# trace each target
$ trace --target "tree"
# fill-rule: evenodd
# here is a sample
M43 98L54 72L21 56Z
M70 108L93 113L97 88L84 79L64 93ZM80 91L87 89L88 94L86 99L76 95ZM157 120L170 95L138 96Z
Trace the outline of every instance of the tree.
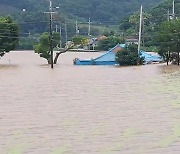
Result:
M165 22L160 26L158 35L157 40L159 44L159 54L165 58L163 59L166 59L168 64L169 59L170 60L175 61L175 63L179 64L179 56L178 56L180 48L179 49L180 41L180 20L178 19L179 20L174 20Z
M41 57L45 58L48 62L49 65L51 62L50 55L51 57L50 51L50 47L49 42L50 44L49 38L49 34L46 32L44 33L40 36L39 42L38 44L34 46L35 53L38 53L40 56ZM60 38L58 33L54 32L52 36L53 42L52 40L52 45L54 49L59 43Z
M124 18L121 22L119 26L119 29L123 31L124 32L128 30L132 25L129 21L129 18L125 17L127 18Z
M134 65L142 65L144 62L144 57L140 57L140 55L138 53L138 49L137 45L133 44L129 45L124 48L120 51L117 52L116 57L116 61L117 61L119 65L123 66Z
M30 35L32 36L24 37L20 38L19 40L19 44L16 49L25 50L33 50L33 46L35 45L38 40L38 38L37 40L38 35Z
M71 41L67 44L66 45L65 49L61 51L57 52L54 60L54 64L56 64L58 59L60 55L61 54L66 52L70 49L77 45L82 45L83 46L88 44L89 42L88 38L85 37L80 35L76 35L78 36L74 36L72 39L72 41Z
M19 39L19 30L18 25L17 23L13 21L11 17L0 17L0 57L1 57L6 53L14 49L18 43Z
M77 45L83 45L88 44L88 39L86 37L80 36L76 36L71 39L73 40L67 43L65 48L62 50L58 47L59 45L60 40L59 33L54 32L53 35L52 39L53 39L52 43L53 49L56 48L60 51L58 52L57 52L55 57L54 60L54 64L56 64L58 59L60 55L61 54L66 52L70 49ZM51 64L51 58L50 60L51 56L50 51L49 36L47 32L43 33L40 37L39 42L38 44L34 46L35 53L38 53L40 56L41 57L45 58L48 62L48 64Z
M124 39L122 37L118 36L108 36L107 38L99 41L98 45L98 49L105 50L109 50L109 48L111 48L118 44L119 42L119 44L124 43L125 43Z
M109 31L106 30L101 34L107 37L115 35L115 32L113 30Z

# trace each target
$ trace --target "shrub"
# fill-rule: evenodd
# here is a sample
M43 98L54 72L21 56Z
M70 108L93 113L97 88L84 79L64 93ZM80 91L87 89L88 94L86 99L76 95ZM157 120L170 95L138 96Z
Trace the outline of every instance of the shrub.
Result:
M139 56L141 55L138 54L138 49L137 45L133 44L126 46L125 48L120 51L117 52L116 56L116 60L118 64L122 66L135 65L142 65L144 62L144 58Z

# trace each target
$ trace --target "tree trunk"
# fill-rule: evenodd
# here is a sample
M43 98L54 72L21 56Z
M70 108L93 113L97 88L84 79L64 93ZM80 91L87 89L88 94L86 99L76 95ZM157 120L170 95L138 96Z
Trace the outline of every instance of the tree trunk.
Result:
M178 58L177 62L178 60L178 65L180 65L180 57L179 52L180 54L179 49L179 43L177 43L177 47L178 53L177 52L178 55L177 60Z
M61 53L59 52L57 53L56 54L56 55L54 59L54 64L58 64L57 63L58 58Z
M178 65L180 65L180 59L179 50L178 53Z
M58 58L59 58L60 54L67 52L70 48L65 49L63 51L57 52L55 58L54 58L54 64L57 64ZM72 47L71 47L72 48Z
M169 63L168 64L169 60L169 51L167 51L167 58L166 56L167 62L167 66Z
M51 65L51 59L49 58L47 60L49 65L50 63Z

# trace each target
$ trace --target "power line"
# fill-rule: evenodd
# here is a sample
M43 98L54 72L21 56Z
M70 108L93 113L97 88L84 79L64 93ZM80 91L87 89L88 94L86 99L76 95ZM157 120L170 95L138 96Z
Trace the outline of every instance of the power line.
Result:
M0 33L0 38L40 38L36 36L36 37L32 35L33 36L26 36L28 37L22 36L1 36L7 33ZM153 34L155 35L151 34L150 36L146 35L145 38L151 38L153 35L153 37L158 36L169 36L169 34L171 34L175 35L180 34L180 32L176 33L172 33L164 34L157 35L159 34ZM76 34L74 32L70 32L67 34ZM87 33L81 33L85 35L86 34L87 36ZM27 33L26 32L26 34L27 34ZM172 41L173 43L173 40Z

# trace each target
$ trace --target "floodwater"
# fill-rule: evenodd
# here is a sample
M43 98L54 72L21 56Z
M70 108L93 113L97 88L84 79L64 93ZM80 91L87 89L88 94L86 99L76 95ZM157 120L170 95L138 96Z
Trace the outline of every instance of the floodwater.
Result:
M129 67L99 66L73 66L72 61L75 57L86 58L93 58L102 53L67 53L61 56L58 63L53 70L47 65L45 60L32 52L11 52L0 59L0 154L180 154L180 70L178 66L152 65Z

